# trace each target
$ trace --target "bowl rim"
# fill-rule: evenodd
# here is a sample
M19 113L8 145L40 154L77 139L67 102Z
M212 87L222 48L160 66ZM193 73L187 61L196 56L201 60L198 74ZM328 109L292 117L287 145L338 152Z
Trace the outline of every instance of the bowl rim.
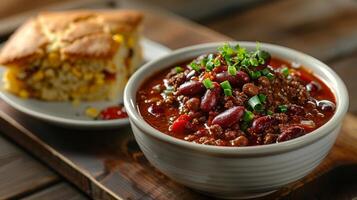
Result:
M138 83L142 84L145 80L158 71L159 71L166 67L161 67L159 70L152 70L157 65L163 66L160 62L168 62L177 63L181 61L180 57L190 53L197 53L203 51L208 51L223 44L225 42L215 42L211 43L207 43L190 46L178 49L167 55L158 59L150 61L143 66L132 75L127 84L124 91L124 104L131 123L136 125L135 126L145 134L150 136L158 140L188 149L210 154L216 154L230 156L243 156L262 155L276 153L281 153L305 146L314 142L330 134L336 129L340 127L342 120L348 109L348 93L345 85L341 79L332 69L322 62L302 52L281 46L267 43L259 43L262 49L278 51L282 54L288 55L289 54L319 67L319 69L332 83L325 81L335 96L336 100L336 111L330 120L322 126L306 135L284 142L257 146L237 147L230 147L198 144L186 141L170 136L155 129L144 120L139 113L136 103L136 95L139 88ZM238 44L243 47L252 48L256 46L256 42L242 41L227 41L230 45ZM336 90L331 89L331 84L336 84ZM310 67L303 65L308 69ZM167 68L171 65L167 64ZM136 91L134 87L138 87Z

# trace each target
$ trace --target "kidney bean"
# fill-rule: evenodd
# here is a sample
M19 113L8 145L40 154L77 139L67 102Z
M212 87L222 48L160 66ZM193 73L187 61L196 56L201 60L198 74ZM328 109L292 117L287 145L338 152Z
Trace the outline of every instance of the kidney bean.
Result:
M243 85L242 91L249 96L254 96L258 94L259 92L259 88L255 85L253 84L255 83L247 83Z
M258 134L264 132L264 130L274 125L277 125L278 123L278 119L277 121L274 117L267 115L268 116L263 116L258 118L253 121L251 129L254 132Z
M266 76L262 76L258 78L258 82L263 86L268 87L266 86L270 86L270 81Z
M187 108L193 111L197 111L199 109L200 105L200 99L195 97L194 98L190 98L185 104Z
M250 78L249 77L246 73L242 71L238 71L236 75L234 76L231 75L226 72L222 72L215 75L215 81L219 82L220 83L227 80L229 81L231 85L236 86L240 84L245 84L243 83L249 82Z
M236 85L238 84L238 79L237 79L233 76L230 75L226 72L220 72L222 73L217 73L215 76L215 81L219 82L220 83L227 80L231 83L229 84Z
M317 105L316 104L317 101L315 100L310 100L306 102L305 107L310 110L315 109Z
M221 88L220 87L218 83L214 83L214 88L212 89L206 90L206 92L204 96L202 98L201 102L200 107L203 111L208 112L212 110L217 105L220 95Z
M334 111L336 106L335 105L333 102L326 100L322 100L318 102L318 106L321 111L325 111L330 112Z
M318 83L314 81L312 81L306 85L306 88L308 92L316 92L320 90L321 89L321 85Z
M202 83L198 81L188 81L190 82L186 82L179 86L178 90L178 94L186 95L190 96L195 95L204 91L204 87Z
M248 74L242 71L238 71L236 75L238 78L242 83L246 83L250 81L250 78Z
M223 112L218 115L212 120L212 124L217 124L221 126L222 127L229 127L236 123L240 120L244 113L245 108L242 106L235 106Z
M213 72L218 73L225 71L227 71L227 66L223 65L222 66L216 67L212 70Z
M290 140L301 136L305 134L306 133L305 129L300 126L294 125L291 126L282 131L278 138L277 137L277 142L281 142Z

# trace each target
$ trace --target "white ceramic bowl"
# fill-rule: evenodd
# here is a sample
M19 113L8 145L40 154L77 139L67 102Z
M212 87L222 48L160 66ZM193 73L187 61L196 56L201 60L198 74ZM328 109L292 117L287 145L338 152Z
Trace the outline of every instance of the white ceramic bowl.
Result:
M174 138L155 129L145 122L137 110L136 93L143 82L154 73L181 61L185 61L205 53L214 52L223 43L219 42L193 46L177 50L166 56L146 64L131 77L125 89L124 96L124 102L136 140L148 160L158 169L172 179L186 186L213 196L225 198L248 198L261 196L269 193L285 185L295 181L307 175L321 162L328 153L334 143L342 124L342 120L347 111L348 105L348 94L344 84L335 72L323 63L312 57L297 51L276 45L262 43L261 48L271 53L275 57L301 64L312 71L331 88L336 98L336 113L326 124L314 131L301 137L281 143L258 146L242 147L221 147L197 144ZM238 42L241 46L251 50L256 47L256 42Z

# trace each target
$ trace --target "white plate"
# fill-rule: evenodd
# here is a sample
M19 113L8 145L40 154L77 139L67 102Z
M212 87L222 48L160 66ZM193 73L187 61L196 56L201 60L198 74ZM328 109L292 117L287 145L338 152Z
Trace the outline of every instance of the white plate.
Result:
M86 108L91 107L97 108L99 110L122 102L114 101L83 102L76 106L71 102L49 102L32 99L23 99L16 96L1 89L0 93L0 97L7 103L19 111L55 125L63 127L81 129L100 129L117 128L124 125L128 125L129 121L127 118L123 119L109 120L95 120L88 117L84 114ZM170 52L171 50L155 42L142 38L141 43L143 47L144 60L147 61L158 58ZM0 67L0 77L2 77L5 71L3 67Z

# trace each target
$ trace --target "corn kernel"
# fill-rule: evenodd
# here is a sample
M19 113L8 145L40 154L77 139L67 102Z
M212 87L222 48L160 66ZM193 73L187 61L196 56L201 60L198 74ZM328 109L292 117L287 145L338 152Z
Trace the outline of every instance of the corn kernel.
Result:
M55 73L53 69L47 69L45 72L45 76L48 77L54 77Z
M58 53L56 52L52 52L50 53L49 53L48 57L48 61L50 65L50 67L58 67L60 64L60 58Z
M87 80L91 80L93 78L93 74L89 73L87 73L84 75L84 79Z
M68 71L70 69L70 65L67 63L65 63L65 65L64 63L62 67L64 71Z
M73 69L71 70L74 75L79 78L82 76L81 72L75 68L71 68Z
M97 117L99 113L97 109L92 107L90 107L85 110L85 114L89 117L93 118Z
M19 93L19 96L22 98L27 99L29 97L29 93L25 90L21 90Z
M87 87L85 86L80 86L78 90L78 93L81 94L85 94L87 91Z
M55 62L59 60L59 56L58 53L54 52L52 52L48 54L48 58L50 62Z
M104 83L104 75L102 74L97 74L95 77L95 83L98 85L103 85Z
M128 47L131 48L135 46L135 41L134 37L130 37L128 40Z
M116 35L113 35L112 39L118 43L122 43L124 40L124 39L123 35L119 34L114 34Z
M35 73L32 77L35 81L39 81L43 79L44 77L44 75L42 71L39 71Z
M104 83L104 80L102 79L97 79L96 82L96 84L101 85L105 84Z

